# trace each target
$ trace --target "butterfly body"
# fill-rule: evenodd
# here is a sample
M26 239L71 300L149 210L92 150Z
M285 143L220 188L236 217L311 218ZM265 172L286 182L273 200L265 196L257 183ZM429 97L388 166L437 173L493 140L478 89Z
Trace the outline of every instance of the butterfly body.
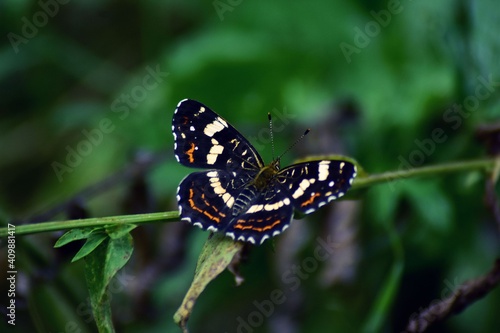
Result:
M289 226L295 210L308 214L329 202L345 194L356 174L356 167L351 162L329 160L313 161L292 165L281 169L279 157L266 166L253 146L233 127L217 114L201 103L187 99L179 103L173 117L172 128L175 140L174 151L177 160L184 165L208 170L191 173L182 180L178 188L177 197L181 219L207 230L224 233L233 239L258 244L281 233Z

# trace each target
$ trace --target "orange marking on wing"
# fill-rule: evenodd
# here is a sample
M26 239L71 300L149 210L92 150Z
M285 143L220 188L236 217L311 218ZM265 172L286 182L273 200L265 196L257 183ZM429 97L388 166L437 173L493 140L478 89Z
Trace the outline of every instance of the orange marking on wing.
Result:
M205 211L202 213L209 218L211 220L217 222L215 223L220 223L220 218L217 217L212 215L209 213Z
M278 220L273 223L273 224L265 226L266 227L257 227L249 225L240 224L240 223L244 223L248 221L244 220L240 219L241 220L237 220L237 224L233 227L235 228L243 230L251 229L256 231L261 232L271 229L277 225L281 223L281 220ZM264 220L262 220L258 222L262 222Z
M194 143L191 143L191 148L186 151L185 154L188 155L189 161L191 163L195 162L194 161L194 158L193 153L194 155L195 147L196 147Z
M189 199L188 201L191 208L196 211L206 216L211 220L217 222L215 223L220 223L220 218L213 215L201 209L196 206L193 199L194 193L193 189L190 189Z
M219 209L215 208L217 207L211 205L205 198L205 193L202 193L201 197L205 204L210 207L223 218L226 217L226 214L223 213L219 211Z
M301 206L302 207L309 205L313 203L315 199L316 198L320 196L320 193L316 193L307 200L302 203Z

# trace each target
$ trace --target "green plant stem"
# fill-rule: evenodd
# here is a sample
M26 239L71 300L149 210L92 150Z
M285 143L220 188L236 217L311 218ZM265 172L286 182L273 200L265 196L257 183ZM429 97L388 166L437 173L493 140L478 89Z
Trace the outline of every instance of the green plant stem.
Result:
M500 159L484 159L449 163L430 166L408 169L386 172L378 174L369 175L365 177L356 178L352 186L352 189L359 189L376 185L381 183L388 182L416 177L429 176L464 171L470 171L477 170L488 171L493 169L495 165L500 163Z
M166 212L106 217L50 222L46 222L15 226L15 235L22 235L53 231L87 227L96 227L109 225L126 224L139 224L151 222L176 221L180 218L177 211L171 212ZM488 171L494 169L495 165L500 164L500 159L495 159L486 159L456 162L444 164L387 172L357 177L352 186L352 189L360 189L376 185L381 183L416 177L436 175L462 171L468 171L479 170ZM0 237L4 237L8 235L9 230L14 230L7 228L0 228Z
M142 214L92 218L75 220L71 220L51 222L45 222L15 226L15 229L9 229L15 231L15 235L22 235L39 233L44 232L55 231L78 228L91 227L100 227L108 225L129 224L139 224L151 222L176 221L179 219L179 215L177 211L165 212ZM8 233L8 228L0 228L0 237L5 237Z

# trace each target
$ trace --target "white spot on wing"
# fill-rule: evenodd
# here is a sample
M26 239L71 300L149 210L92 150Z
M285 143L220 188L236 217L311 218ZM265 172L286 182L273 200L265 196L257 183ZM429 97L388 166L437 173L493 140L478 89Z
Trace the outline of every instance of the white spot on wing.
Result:
M227 123L222 119L223 118L217 117L218 118L211 123L206 126L204 130L205 135L211 137L216 134L216 133L221 131L225 128L227 127Z
M213 154L221 154L223 152L224 148L222 145L219 145L217 140L213 139L212 138L212 143L213 145L210 150L210 153Z
M303 179L299 185L299 186L292 195L293 198L296 199L300 197L304 194L304 192L311 184L311 182L309 180L305 179Z
M216 139L212 138L211 140L212 146L210 149L209 154L207 154L207 163L209 164L213 164L216 162L218 155L219 155L223 152L224 148L221 144L220 146L219 143Z
M217 155L215 154L208 154L207 157L207 164L213 165L216 161L217 159Z
M270 237L268 235L264 235L261 240L260 243L261 244Z
M329 167L330 161L322 161L319 163L318 172L318 179L319 181L323 181L327 179L329 174Z
M228 193L224 193L226 194L223 194L222 198L227 206L230 208L232 208L233 205L235 200L233 196L232 196Z
M271 211L276 210L280 207L279 204L283 205L281 201L276 203L270 204L266 204L264 207L265 210L267 211Z
M228 126L225 120L220 117L218 117L217 120L221 123L222 123L224 127L228 127Z
M331 196L329 197L328 198L328 202L332 201L338 198L336 197L338 196Z
M304 194L303 190L299 187L292 195L293 198L296 199L300 197Z
M265 207L261 204L262 205L252 205L247 211L247 213L252 213L260 211Z

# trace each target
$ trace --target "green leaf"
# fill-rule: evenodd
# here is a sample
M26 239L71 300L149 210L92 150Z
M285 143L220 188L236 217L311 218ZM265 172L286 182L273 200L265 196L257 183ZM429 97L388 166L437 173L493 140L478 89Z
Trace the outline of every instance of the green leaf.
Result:
M78 240L84 239L89 237L89 235L95 230L92 228L81 228L79 229L73 229L67 232L58 239L54 246L54 248L62 247L63 246L71 242Z
M130 258L133 251L133 241L131 235L128 233L119 238L114 238L108 237L93 251L85 257L85 275L89 289L92 309L99 332L114 332L111 314L110 299L108 291L109 284L118 271L127 263Z
M437 231L444 233L449 232L452 226L452 221L453 209L452 204L438 183L427 180L417 181L410 182L411 186L404 186L405 193L412 204L415 208L421 219L430 227Z
M231 262L236 254L242 249L244 244L241 242L236 242L229 238L219 234L215 234L208 239L203 248L197 263L193 281L181 305L174 315L174 320L176 324L180 326L184 333L188 332L186 325L196 301L207 285L219 275Z
M71 261L72 262L74 262L86 256L96 249L107 237L107 235L101 231L96 231L98 232L94 232L88 237L86 242L81 248L75 255Z
M122 237L131 232L129 231L131 231L136 228L136 225L132 224L126 224L122 225L118 225L107 227L106 228L106 233L113 239L117 239Z
M401 195L401 190L400 183L395 183L389 182L384 186L373 187L367 194L367 201L371 214L371 221L379 226L390 227L396 213L398 201Z

